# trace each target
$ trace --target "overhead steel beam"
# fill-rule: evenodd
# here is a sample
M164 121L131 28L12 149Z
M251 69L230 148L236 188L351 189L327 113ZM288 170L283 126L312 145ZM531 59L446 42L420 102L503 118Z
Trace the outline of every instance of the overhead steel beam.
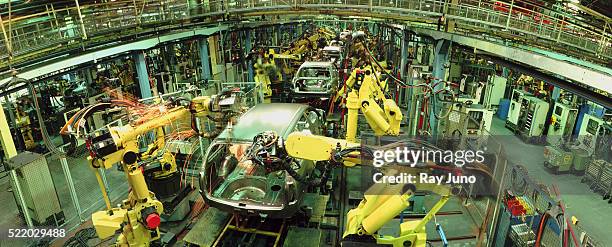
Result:
M18 73L17 77L25 79L32 79L64 69L90 62L95 62L99 59L133 51L144 50L152 48L160 44L188 38L196 36L208 36L216 33L222 30L227 30L228 26L226 25L218 25L220 26L205 28L199 28L188 31L160 36L130 43L126 43L113 47L97 51L86 53L82 55L71 57L46 65L22 72ZM11 78L6 78L0 81L0 86L11 80Z
M413 28L416 33L429 36L435 39L441 39L450 40L456 43L483 51L499 57L507 58L515 62L528 65L534 68L543 70L583 84L590 87L612 93L612 70L600 66L586 67L587 62L580 65L566 61L553 58L549 56L517 48L494 43L480 39L455 34L420 28Z
M533 68L515 62L511 62L501 58L493 56L488 56L492 61L503 66L509 67L522 73L529 75L533 77L569 91L575 94L585 98L602 106L608 109L612 109L612 101L610 98L598 93L592 91L586 88L580 86L575 83L549 75L549 74L541 72Z

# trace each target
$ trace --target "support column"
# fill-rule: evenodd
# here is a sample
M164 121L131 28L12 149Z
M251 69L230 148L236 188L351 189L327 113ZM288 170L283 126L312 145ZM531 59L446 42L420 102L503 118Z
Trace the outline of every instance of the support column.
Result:
M388 34L389 42L387 46L387 53L385 57L385 61L386 60L388 64L394 55L395 57L394 50L394 46L396 45L395 40L395 32L390 29L389 30Z
M86 29L85 28L83 20L83 15L82 15L80 7L79 2L78 0L75 0L76 8L77 6L77 11L79 18L79 20L81 28L81 35L82 39L87 39Z
M409 33L402 29L401 45L400 50L401 48L400 71L400 77L402 81L408 84L412 84L409 79L412 75L408 73L409 59L409 40L410 36ZM412 110L411 108L412 92L412 87L398 89L400 94L398 103L400 106L405 105L407 113L406 118L407 126L412 129L410 126L412 122L411 120L413 115L411 114Z
M9 126L9 125L4 112L4 109L0 109L0 142L1 142L5 157L7 159L17 155L17 151L14 144Z
M405 82L406 82L409 75L407 73L408 60L409 46L409 34L404 30L402 30L401 54L400 65L400 73L401 79Z
M199 40L200 55L201 67L202 78L205 80L210 80L213 78L212 77L209 52L209 46L207 38L203 38Z
M245 52L247 55L251 52L252 46L252 32L248 31L246 31L245 48ZM253 61L255 58L251 58L251 59L247 61L247 68L248 74L247 81L252 82L254 81Z
M304 23L302 22L300 23L299 23L297 27L297 31L298 37L303 34L303 29Z
M162 72L160 77L162 78L163 88L165 89L164 93L173 93L175 88L174 87L179 81L183 81L185 79L183 73L180 71L175 51L175 45L176 44L172 43L167 46L165 50L166 54L169 58L169 62L164 62L164 72ZM164 76L169 74L168 81L166 81Z
M512 0L510 6L507 18L506 24L506 28L509 28L510 22L512 16L512 12L514 3L514 0Z
M142 51L140 51L136 53L135 52L134 57L136 70L138 79L141 96L142 99L152 97L152 92L150 83L146 64L144 54Z
M0 27L2 31L5 43L5 46L9 56L9 61L12 57L12 49L10 40L7 34L7 32L4 26L4 23L0 14Z
M281 26L279 25L275 25L274 27L273 25L274 39L274 46L280 46L280 36L279 38L281 31ZM250 36L250 32L248 32L249 34Z
M451 42L447 40L438 40L435 45L434 56L434 61L432 71L432 76L436 79L434 83L440 80L446 80L446 70L445 65L449 63L449 58ZM438 119L436 119L435 114L439 113L443 107L442 102L433 102L437 99L435 97L430 100L430 109L435 110L430 116L431 134L433 135L437 135L437 129ZM439 83L435 88L434 86L434 91L438 91L444 87L444 83Z

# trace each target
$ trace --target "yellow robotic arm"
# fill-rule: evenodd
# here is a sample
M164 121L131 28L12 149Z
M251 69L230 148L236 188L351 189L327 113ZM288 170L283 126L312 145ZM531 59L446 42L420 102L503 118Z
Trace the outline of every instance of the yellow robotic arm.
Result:
M143 122L136 125L130 125L115 127L109 127L106 131L97 133L91 136L87 143L90 154L89 161L95 173L106 203L107 210L92 214L92 222L100 239L104 239L112 236L118 231L122 232L117 239L116 244L120 246L149 246L150 242L160 238L159 225L161 220L160 216L163 211L163 205L148 188L143 174L143 170L138 164L138 159L143 158L138 149L138 141L140 136L151 131L157 131L157 140L144 155L144 158L150 158L155 156L157 152L155 149L164 146L163 134L163 127L171 124L181 119L185 119L191 116L198 117L209 117L213 114L228 114L226 110L238 110L234 107L239 104L239 98L225 98L216 96L203 96L192 99L189 106L177 106L166 111L158 117ZM124 200L120 208L112 208L99 172L97 168L109 169L116 163L121 164L131 190L126 200ZM159 158L165 163L171 165L170 169L162 170L158 175L162 176L167 173L176 172L176 166L174 158L167 152Z
M366 76L371 77L369 80L373 80L374 84L369 85L362 91L360 86L357 90L360 94L375 98L377 100L385 100L386 84L387 82L384 80L379 80L382 76L381 70L384 69L377 66L373 67L371 65L367 65L362 67L352 70L349 76L346 81L346 89L350 90L354 89L355 83L363 81ZM334 101L338 101L345 93L345 89L343 86L334 97ZM385 61L380 62L381 66L387 66Z
M293 132L286 138L284 145L289 156L300 159L316 161L323 161L334 160L337 158L334 158L335 152L349 148L358 148L361 144L345 140L313 135L302 132ZM348 166L352 166L356 164L361 164L361 157L342 157L342 160L335 160L343 163ZM352 153L357 155L357 152ZM310 148L312 147L319 147L317 148Z
M310 49L311 47L313 51L324 47L318 47L318 41L321 39L330 40L336 35L332 32L323 28L317 30L314 34L310 35L311 36L301 38L292 44L292 48L286 50L281 54L286 55L300 55L304 53Z
M161 221L160 215L163 211L163 205L147 187L143 173L138 164L138 137L146 132L160 128L182 118L189 116L189 110L178 106L159 117L136 126L129 125L109 128L107 132L94 137L89 143L92 154L89 158L92 168L103 168L108 169L117 163L121 163L131 189L127 199L123 201L121 208L111 208L109 199L98 171L94 169L108 209L92 214L92 222L100 239L104 239L113 236L117 230L122 231L117 240L117 245L142 246L148 246L150 242L160 238L159 225Z
M426 233L425 226L443 206L448 201L450 194L450 188L444 185L430 184L417 184L404 185L400 184L393 185L389 184L376 184L366 192L364 198L357 207L347 212L347 221L343 237L346 242L361 241L366 237L380 244L387 244L399 247L409 242L414 246L422 247L426 246ZM328 161L332 160L350 166L357 164L363 164L360 151L368 149L354 142L322 136L318 136L303 132L293 132L284 140L278 141L289 157L317 161ZM417 188L422 191L430 191L443 197L432 207L424 218L413 221L407 221L400 224L400 236L385 236L377 234L381 227L392 220L409 207L409 200ZM410 168L410 173L429 172L429 170L421 168ZM271 141L258 144L262 147L271 146ZM266 139L276 141L279 137L269 137Z
M275 64L271 63L263 63L260 58L254 66L255 70L255 74L254 79L257 84L261 89L263 91L263 95L267 102L272 95L272 91L271 87L272 81L269 74L273 71L278 70L276 66ZM279 70L276 73L277 78L282 79L282 76Z
M400 125L403 115L400 109L397 105L394 100L385 98L384 90L386 82L378 79L383 75L369 65L362 69L354 69L346 83L350 91L347 98L346 106L348 109L346 132L346 139L351 142L356 142L359 109L361 110L370 126L376 135L399 135L400 131ZM342 91L335 97L337 98L344 92ZM382 102L382 107L378 104Z

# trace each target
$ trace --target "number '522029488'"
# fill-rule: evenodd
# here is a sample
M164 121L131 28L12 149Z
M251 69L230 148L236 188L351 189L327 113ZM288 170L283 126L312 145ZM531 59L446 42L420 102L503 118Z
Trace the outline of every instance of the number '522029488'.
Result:
M66 233L65 229L49 228L43 228L37 229L35 228L31 229L25 228L21 229L18 228L14 229L8 229L7 238L36 238L53 237L51 238L65 237Z

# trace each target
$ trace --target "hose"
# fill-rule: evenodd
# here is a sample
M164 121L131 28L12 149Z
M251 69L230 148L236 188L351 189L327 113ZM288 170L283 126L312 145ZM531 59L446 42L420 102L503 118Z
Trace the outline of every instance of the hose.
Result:
M541 237L542 239L543 232L545 225L545 223L548 217L548 215L546 212L542 217L540 221L539 227L538 228L538 232L536 236L536 238L535 247L540 247Z
M41 135L42 135L45 146L53 153L60 157L64 157L65 153L57 148L52 142L45 125L40 108L39 102L38 102L36 90L31 82L28 80L16 77L13 77L9 85L20 83L25 83L30 90L32 95L38 121L39 127L41 131Z

